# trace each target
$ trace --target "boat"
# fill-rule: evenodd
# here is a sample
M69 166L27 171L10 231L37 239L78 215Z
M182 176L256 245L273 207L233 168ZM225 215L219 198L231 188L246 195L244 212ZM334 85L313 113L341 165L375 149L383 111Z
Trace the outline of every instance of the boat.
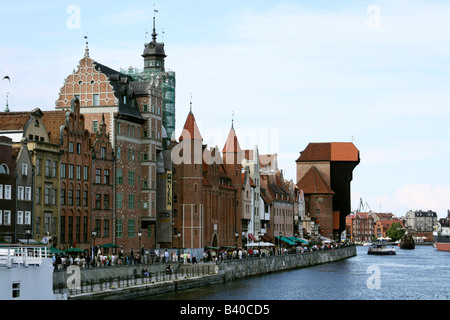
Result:
M67 294L57 294L53 293L53 263L50 252L48 247L38 246L4 245L0 247L0 300L67 300Z
M415 249L415 242L413 236L410 234L405 234L401 239L399 245L400 248L403 249L407 249L412 250L410 249Z
M440 227L439 229L433 232L433 236L434 242L435 245L437 250L442 251L450 251L450 227Z
M368 252L369 255L396 255L395 248L386 246L386 241L382 240L378 240L376 243L369 247Z

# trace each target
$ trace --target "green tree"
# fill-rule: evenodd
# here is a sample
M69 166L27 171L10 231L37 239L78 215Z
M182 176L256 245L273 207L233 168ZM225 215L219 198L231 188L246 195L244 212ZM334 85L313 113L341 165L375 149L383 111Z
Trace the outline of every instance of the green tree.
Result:
M399 222L394 222L387 231L386 235L390 238L395 241L401 239L402 237L405 233L405 231L402 226Z

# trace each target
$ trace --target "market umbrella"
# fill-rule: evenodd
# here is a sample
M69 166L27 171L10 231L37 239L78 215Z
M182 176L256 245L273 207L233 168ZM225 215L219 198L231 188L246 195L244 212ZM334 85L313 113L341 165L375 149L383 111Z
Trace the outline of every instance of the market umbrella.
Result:
M105 244L99 246L102 248L118 248L119 246L112 243L109 243Z
M61 254L66 252L61 250L60 250L54 247L50 247L49 250L50 253L53 254Z
M84 250L77 248L69 248L65 250L63 250L67 253L84 253Z

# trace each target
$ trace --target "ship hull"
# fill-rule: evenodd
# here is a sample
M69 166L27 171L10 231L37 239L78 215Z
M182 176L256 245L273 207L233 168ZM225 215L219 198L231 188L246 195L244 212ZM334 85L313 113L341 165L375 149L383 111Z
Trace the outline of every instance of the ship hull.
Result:
M448 243L439 242L435 242L437 250L442 251L446 251L450 252L450 243L446 242Z
M450 251L450 236L446 234L442 235L443 234L435 234L434 236L434 240L437 250L442 251Z

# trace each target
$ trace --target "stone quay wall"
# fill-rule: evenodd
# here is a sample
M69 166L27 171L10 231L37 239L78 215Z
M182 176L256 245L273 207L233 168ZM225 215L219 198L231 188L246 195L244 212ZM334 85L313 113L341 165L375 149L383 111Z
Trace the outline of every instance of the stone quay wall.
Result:
M151 283L105 290L97 292L92 292L68 296L72 300L83 300L132 299L136 299L148 296L167 293L211 285L219 285L227 281L231 281L277 272L309 267L322 264L340 261L351 257L356 256L356 246L350 246L337 249L304 253L300 254L290 254L284 255L221 261L211 269L211 273L202 276L186 277L161 282ZM84 277L92 279L96 277L105 277L107 273L112 272L116 275L133 274L139 274L141 266L123 266L119 268L93 268L84 270ZM159 271L163 270L165 264L154 265L153 271ZM66 275L60 274L61 278L60 281L65 281ZM188 267L184 264L183 268Z
M312 252L265 257L253 259L234 260L226 261L225 263L219 264L219 274L224 275L226 281L231 281L245 278L250 276L254 276L294 269L309 267L316 265L339 261L351 257L356 256L356 246L351 246L338 249Z

